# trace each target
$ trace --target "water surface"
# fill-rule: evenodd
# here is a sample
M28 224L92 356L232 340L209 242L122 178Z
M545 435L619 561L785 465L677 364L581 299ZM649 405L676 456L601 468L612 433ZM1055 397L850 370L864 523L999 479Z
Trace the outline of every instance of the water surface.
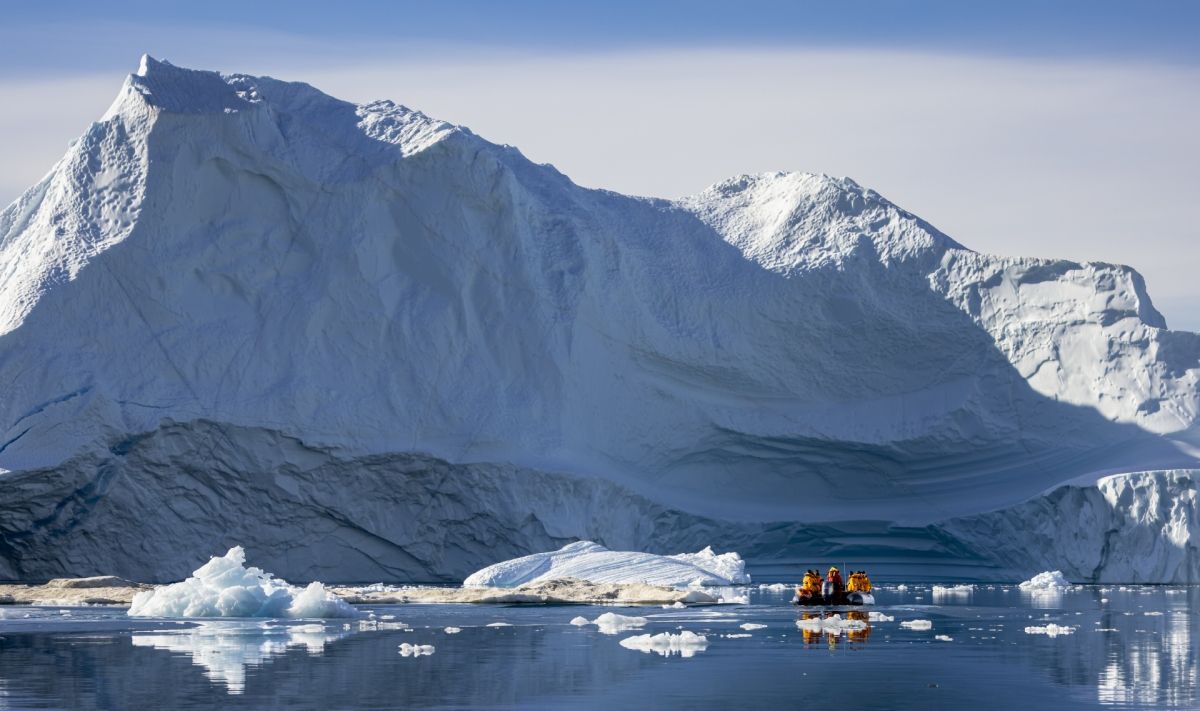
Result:
M463 707L586 708L655 707L718 708L814 703L816 708L908 709L946 707L999 708L1191 708L1200 706L1197 642L1200 638L1200 587L1077 587L1060 594L1031 595L1009 586L978 586L966 593L936 594L930 586L909 585L906 590L880 589L875 609L896 619L870 622L867 629L838 634L815 634L798 628L796 620L815 613L788 605L789 593L749 588L749 604L684 609L548 606L528 607L420 605L370 606L375 621L131 620L121 608L0 607L0 709L53 708L328 708ZM626 649L618 642L631 636L682 630L706 635L709 647L687 658ZM607 611L650 618L645 628L609 635L568 623L577 615L592 619ZM433 645L433 654L402 657L400 644ZM1053 624L1073 630L1055 637L1025 631ZM905 629L901 621L929 619L930 630ZM767 625L763 629L743 630L744 623Z

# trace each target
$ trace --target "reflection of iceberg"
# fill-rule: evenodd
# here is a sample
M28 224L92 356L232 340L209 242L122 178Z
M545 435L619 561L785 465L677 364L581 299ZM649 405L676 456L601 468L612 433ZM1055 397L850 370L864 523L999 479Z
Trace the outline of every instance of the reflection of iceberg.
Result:
M206 677L212 682L223 684L230 694L240 694L244 692L247 667L261 666L290 648L303 647L311 656L320 656L324 651L325 645L349 634L343 631L326 631L322 625L315 624L295 626L264 626L260 624L243 624L211 623L199 627L176 631L136 633L131 637L133 646L152 648L189 656L193 664L204 668Z

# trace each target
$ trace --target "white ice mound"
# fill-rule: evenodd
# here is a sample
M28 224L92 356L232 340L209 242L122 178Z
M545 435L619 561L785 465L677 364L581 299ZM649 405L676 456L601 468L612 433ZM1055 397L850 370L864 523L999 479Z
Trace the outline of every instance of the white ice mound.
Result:
M1049 591L1062 590L1070 588L1071 584L1059 570L1042 572L1032 578L1019 584L1019 589L1027 591Z
M750 583L750 577L745 571L745 563L737 552L715 554L710 547L697 553L668 556L638 552L612 551L592 541L579 541L565 546L557 551L534 554L494 564L471 574L463 583L464 587L514 587L528 583L555 579L572 578L598 583L641 583L680 587L689 585L724 586Z
M224 557L214 557L184 581L136 594L127 615L137 617L239 617L346 618L359 616L358 611L339 597L325 590L323 583L314 582L303 588L292 586L255 567L245 567L245 553L242 547L234 546Z
M621 646L646 653L656 653L662 656L678 655L684 658L689 658L698 652L703 651L707 648L708 642L705 636L685 630L677 634L666 632L654 635L647 634L630 637L620 641Z
M646 617L634 616L627 616L609 612L601 615L590 623L597 626L601 634L612 635L643 627L650 621Z
M905 620L900 623L900 628L925 631L932 629L932 623L930 620L920 619L915 619L913 620Z

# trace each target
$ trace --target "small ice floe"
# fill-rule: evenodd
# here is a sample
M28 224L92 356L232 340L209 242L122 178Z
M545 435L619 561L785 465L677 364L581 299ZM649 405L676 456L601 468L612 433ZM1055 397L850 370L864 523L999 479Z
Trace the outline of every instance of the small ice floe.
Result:
M559 550L535 554L497 563L477 571L464 580L464 587L515 587L536 581L571 578L596 583L642 583L681 587L695 584L717 586L749 584L751 579L745 571L745 563L736 551L717 555L710 547L696 553L688 553L667 556L641 552L613 551L591 541L580 541L568 545Z
M245 553L241 546L234 546L225 556L213 558L184 581L135 594L127 615L137 617L277 617L300 618L343 618L361 616L358 611L339 597L325 590L322 583L314 582L303 588L295 587L255 567L245 567Z
M677 634L666 632L654 635L645 634L627 638L620 641L622 647L647 653L655 653L665 657L674 655L678 655L684 658L689 658L707 649L708 639L704 636L685 630Z
M585 626L591 623L587 618L580 616L575 616L570 622L571 625L580 626Z
M721 635L725 638L730 639L751 638L753 635L746 633L734 633L730 634Z
M951 636L939 634L940 635L935 635L934 639L937 641L948 642L952 642L953 638Z
M1160 611L1147 611L1143 613L1146 616L1162 616L1164 613Z
M764 629L768 627L768 625L759 623L744 623L740 625L741 629L749 631L755 630Z
M947 586L933 585L932 592L934 597L945 596L963 596L970 595L974 590L974 586L967 584L959 584L961 585Z
M904 584L898 584L895 588L896 591L900 592L904 592L908 591L908 586Z
M772 584L760 584L757 588L761 591L773 592L778 593L787 592L793 589L793 587L783 583L776 583Z
M1061 626L1053 623L1043 626L1026 626L1024 630L1026 634L1039 634L1054 637L1070 634L1075 631L1075 627L1065 626Z
M497 628L504 627L508 627L512 626L511 624L503 621L498 621L485 625L486 627Z
M890 622L895 620L894 616L890 616L880 612L872 610L868 612L868 619L872 622Z
M682 609L687 607L682 601L677 601L672 604L666 604L662 605L662 609Z
M837 614L827 617L800 618L796 622L797 628L803 631L831 634L840 634L850 631L864 630L869 626L865 621L843 618Z
M603 613L590 623L597 625L600 634L613 635L626 631L643 628L649 621L647 617L627 616L614 613Z
M414 657L429 656L435 653L434 645L421 645L415 644L403 643L399 645L399 652L402 657Z
M718 604L735 605L749 605L749 595L744 593L742 594L737 594L736 592L730 591L729 595L722 595L718 600Z
M905 620L900 623L900 628L923 631L932 630L932 623L930 620L922 619L915 619L913 620Z
M1029 580L1020 583L1018 587L1022 590L1029 592L1052 591L1059 591L1069 589L1072 585L1059 570L1039 573Z
M444 634L459 634L462 630L458 627L451 626L444 628Z

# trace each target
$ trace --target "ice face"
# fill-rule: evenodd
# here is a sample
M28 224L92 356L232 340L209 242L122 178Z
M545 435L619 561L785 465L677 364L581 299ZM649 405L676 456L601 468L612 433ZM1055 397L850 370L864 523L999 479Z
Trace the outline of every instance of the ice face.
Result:
M186 580L136 594L127 614L136 617L228 617L329 618L359 617L358 611L337 596L326 591L322 583L314 582L303 588L294 587L255 567L245 567L245 551L237 545L224 556L214 557Z

